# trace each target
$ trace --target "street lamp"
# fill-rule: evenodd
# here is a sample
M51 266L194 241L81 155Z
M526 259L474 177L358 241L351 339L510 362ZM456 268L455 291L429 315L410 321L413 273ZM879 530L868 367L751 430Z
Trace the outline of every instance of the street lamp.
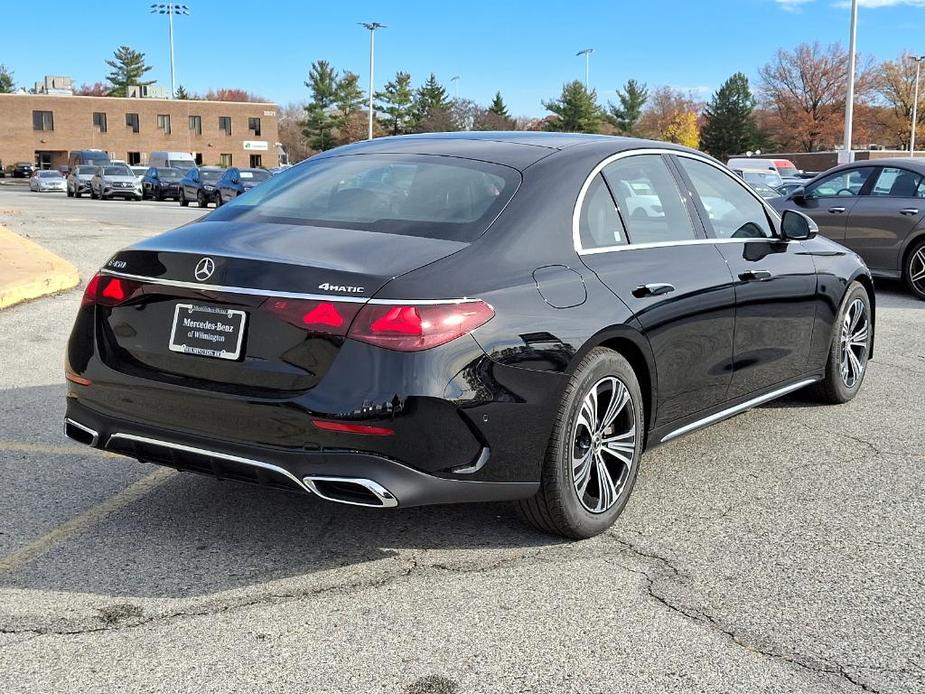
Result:
M852 0L851 11L850 31L848 65L848 77L846 103L844 137L844 149L846 161L853 161L852 150L852 137L856 55L856 39L858 4L858 0Z
M585 56L585 85L586 91L589 91L589 73L590 55L594 52L594 48L586 48L576 53L576 56Z
M359 24L365 27L370 33L370 62L368 100L369 117L368 122L368 140L373 139L373 119L374 115L373 108L374 63L375 48L374 43L374 37L376 29L386 28L386 25L376 22L360 22Z
M168 15L169 27L170 61L171 98L175 98L175 78L174 55L173 20L173 15L190 15L189 7L184 4L170 2L166 3L150 4L150 12L156 14L164 14Z
M913 102L911 132L910 139L909 156L914 158L914 152L916 132L918 96L920 71L921 62L925 59L925 55L921 56L913 56L909 58L916 63L916 71Z
M454 83L455 91L455 98L458 102L459 96L459 86L460 76L459 75L452 77L450 81Z

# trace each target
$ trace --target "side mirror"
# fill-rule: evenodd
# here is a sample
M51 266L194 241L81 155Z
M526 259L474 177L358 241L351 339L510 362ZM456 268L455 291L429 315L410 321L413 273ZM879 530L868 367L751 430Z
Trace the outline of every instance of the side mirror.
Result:
M789 240L806 240L815 237L818 232L818 227L814 221L806 215L796 210L788 209L783 212L781 224L781 234L784 239Z
M805 187L801 186L801 187L795 189L790 195L790 200L795 202L800 203L804 202L806 198Z

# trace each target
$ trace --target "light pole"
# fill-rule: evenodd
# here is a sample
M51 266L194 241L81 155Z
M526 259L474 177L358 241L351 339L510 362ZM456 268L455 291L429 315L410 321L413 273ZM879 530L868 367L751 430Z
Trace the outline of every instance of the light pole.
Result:
M594 48L586 48L576 53L576 57L577 56L585 55L585 85L586 91L589 91L589 77L590 59L590 55L594 52Z
M460 76L459 75L452 77L450 81L454 83L455 91L455 98L458 102L459 96L459 86Z
M925 59L925 55L921 56L912 56L911 60L915 61L916 65L916 71L914 87L914 92L910 141L909 156L914 157L915 140L916 136L918 95L920 71L921 62Z
M174 54L173 19L173 15L190 15L189 7L184 4L170 2L166 3L151 4L151 13L160 14L165 14L168 16L169 32L169 42L170 70L171 90L170 94L171 98L175 98L175 77Z
M856 55L856 39L858 4L858 0L852 0L851 9L850 31L848 65L848 77L846 103L844 137L844 147L846 162L853 161L852 150L852 137L855 75Z
M374 37L376 29L386 28L386 25L376 22L360 22L359 24L365 27L370 33L370 62L369 79L368 102L369 117L368 122L368 140L373 139L373 123L374 113L373 108L374 62L375 50Z

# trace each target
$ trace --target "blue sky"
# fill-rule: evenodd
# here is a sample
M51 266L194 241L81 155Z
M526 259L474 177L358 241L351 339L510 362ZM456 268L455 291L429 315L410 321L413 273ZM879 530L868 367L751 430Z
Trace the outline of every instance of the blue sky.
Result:
M359 74L364 88L368 77L368 34L357 21L379 21L389 26L377 34L377 89L398 69L410 70L416 85L433 70L453 94L450 78L459 74L459 95L484 103L499 89L515 115L543 115L541 100L555 96L565 81L584 78L584 62L575 52L592 46L591 81L603 101L614 98L614 90L630 76L650 84L688 89L705 98L730 74L740 69L752 79L779 47L790 48L803 41L847 42L849 11L841 0L609 0L504 2L479 0L455 3L405 1L392 3L279 0L187 0L192 15L177 18L175 40L178 83L199 92L218 87L241 87L283 104L308 98L303 84L311 61L322 58ZM138 0L82 0L77 3L5 2L0 60L15 72L16 83L30 85L45 74L69 74L79 83L105 79L105 61L121 43L145 52L154 78L169 86L167 18L149 14L149 3ZM877 58L893 58L903 50L925 52L925 0L861 0L857 50Z

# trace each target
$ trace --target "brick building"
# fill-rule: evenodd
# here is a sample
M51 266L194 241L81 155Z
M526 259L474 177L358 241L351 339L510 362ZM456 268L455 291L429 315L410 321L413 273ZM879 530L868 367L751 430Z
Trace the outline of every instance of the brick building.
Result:
M145 164L151 151L179 151L192 153L202 165L274 167L278 165L277 143L278 139L277 119L278 107L272 103L211 101L30 94L0 94L0 159L5 167L20 161L34 162L48 169L66 165L69 152L82 149L100 149L108 151L111 158L124 160L130 164Z

